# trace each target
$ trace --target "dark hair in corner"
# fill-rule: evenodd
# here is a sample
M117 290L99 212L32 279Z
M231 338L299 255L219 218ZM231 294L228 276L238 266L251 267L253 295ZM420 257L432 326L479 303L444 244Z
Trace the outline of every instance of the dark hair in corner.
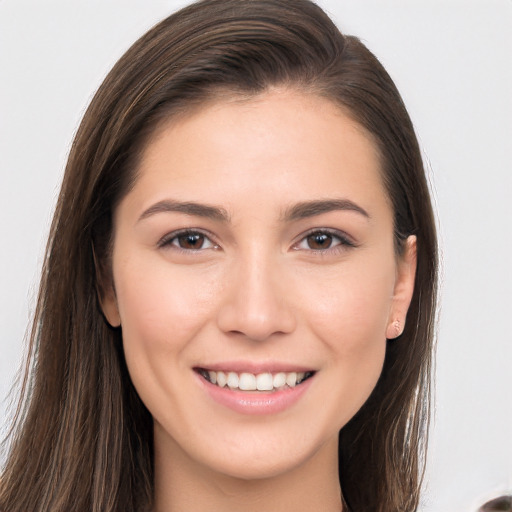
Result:
M219 91L255 95L272 86L284 85L325 97L341 107L372 135L381 155L383 177L394 209L396 249L399 253L408 234L417 235L417 271L414 294L402 336L388 343L384 369L374 392L354 418L341 430L339 448L340 480L347 509L356 512L410 512L418 507L430 411L430 379L437 282L437 252L435 224L421 156L413 127L395 85L377 59L357 38L342 35L324 12L309 0L201 0L165 19L137 41L116 64L95 95L78 130L69 157L49 239L31 337L30 354L20 408L13 431L9 456L0 483L0 510L7 512L46 511L132 512L146 510L151 505L153 480L152 419L132 386L123 357L120 330L109 327L102 315L96 292L108 276L112 211L134 183L139 155L158 123L209 99Z

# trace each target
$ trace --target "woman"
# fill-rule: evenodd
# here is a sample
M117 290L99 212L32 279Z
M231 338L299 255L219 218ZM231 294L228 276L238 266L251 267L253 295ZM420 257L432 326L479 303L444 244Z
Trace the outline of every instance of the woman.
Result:
M395 86L375 57L356 38L342 36L326 15L307 0L206 0L179 11L150 30L121 58L101 86L86 113L72 147L50 235L31 342L32 366L0 490L0 510L87 510L108 511L235 510L409 511L417 508L429 412L429 386L436 288L437 249L433 216L420 154L412 125Z

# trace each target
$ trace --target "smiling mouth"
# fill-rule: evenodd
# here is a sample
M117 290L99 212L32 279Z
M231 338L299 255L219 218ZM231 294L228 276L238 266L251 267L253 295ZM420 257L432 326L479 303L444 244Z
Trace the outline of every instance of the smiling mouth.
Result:
M267 372L256 374L245 372L240 373L234 372L214 371L196 367L195 371L207 381L212 384L222 388L226 387L233 390L248 391L260 391L273 392L286 389L293 388L301 384L314 375L315 371L301 372L281 372L273 373Z

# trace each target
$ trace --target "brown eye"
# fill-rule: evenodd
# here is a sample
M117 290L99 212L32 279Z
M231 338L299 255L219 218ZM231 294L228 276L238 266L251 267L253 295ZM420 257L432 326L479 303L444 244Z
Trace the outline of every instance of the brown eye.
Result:
M327 229L320 229L311 231L304 236L294 247L295 250L309 251L316 254L330 254L334 252L339 252L347 249L356 247L356 244L342 231Z
M175 245L177 245L183 249L194 250L198 250L203 248L205 241L205 236L200 233L188 233L176 237L175 240L176 241Z
M168 247L192 252L218 248L207 235L199 231L183 231L175 233L165 237L159 243L159 247Z
M306 237L308 248L315 250L324 250L330 248L333 242L333 236L328 233L324 233L318 232L320 233L313 233Z

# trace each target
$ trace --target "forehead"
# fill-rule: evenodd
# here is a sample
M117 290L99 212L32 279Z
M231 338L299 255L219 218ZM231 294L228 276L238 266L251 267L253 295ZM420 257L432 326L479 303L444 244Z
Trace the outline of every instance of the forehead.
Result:
M367 202L379 197L386 203L387 196L382 183L379 152L370 135L344 111L330 100L310 94L284 88L271 90L253 97L222 96L187 113L171 118L157 129L143 151L133 194L146 195L149 202L164 199L166 195L181 195L190 200L222 203L227 206L243 196L259 197L262 204L271 199L280 202L309 200L313 197L348 196ZM254 200L247 203L254 206Z

